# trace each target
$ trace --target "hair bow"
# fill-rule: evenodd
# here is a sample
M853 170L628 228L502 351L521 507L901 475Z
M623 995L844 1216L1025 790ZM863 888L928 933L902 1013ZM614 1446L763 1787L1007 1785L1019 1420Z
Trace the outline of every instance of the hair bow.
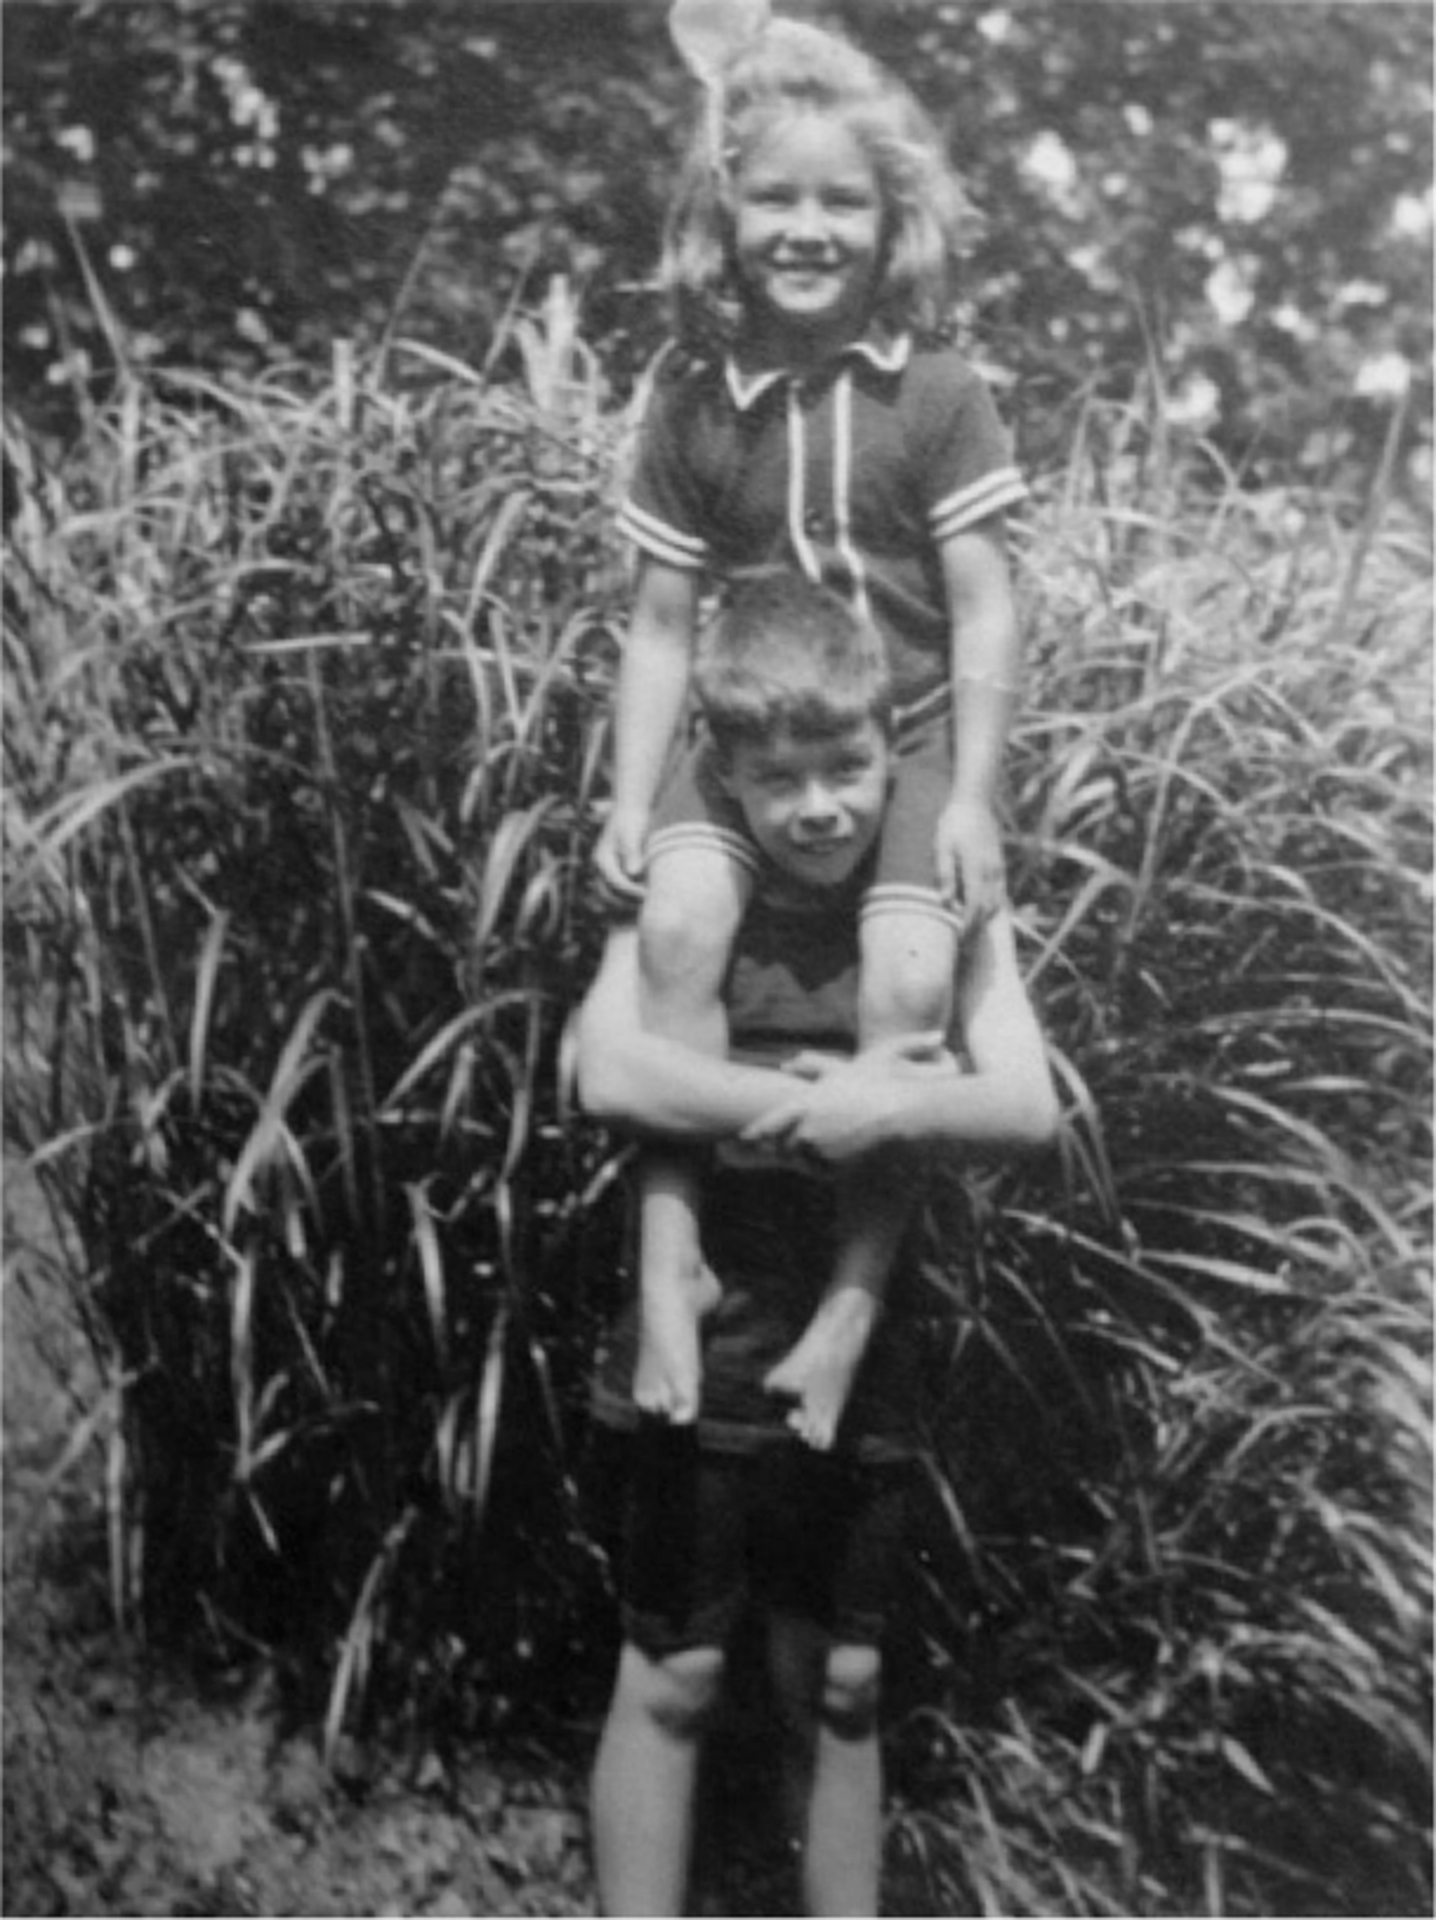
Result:
M704 89L706 121L711 158L716 172L723 172L724 83L726 71L735 56L760 35L770 19L769 0L674 0L669 17L669 32L680 55Z

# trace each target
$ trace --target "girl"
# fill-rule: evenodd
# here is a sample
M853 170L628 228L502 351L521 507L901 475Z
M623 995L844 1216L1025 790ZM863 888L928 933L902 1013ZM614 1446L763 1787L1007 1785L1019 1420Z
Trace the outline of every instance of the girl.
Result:
M1003 900L1003 862L993 804L1021 653L1004 547L1003 512L1026 494L984 382L941 338L967 208L933 129L907 91L847 41L803 23L774 20L723 74L720 151L705 127L687 158L666 236L664 267L676 337L657 367L634 476L619 521L641 557L631 624L616 692L614 800L595 855L601 877L618 896L638 900L643 1003L649 1029L719 1053L727 1043L720 997L730 950L761 863L700 742L654 802L685 707L700 594L755 566L786 564L843 593L885 644L899 709L899 756L873 884L862 906L860 1029L863 1044L946 1027L962 914L977 922ZM655 1158L645 1176L640 1220L643 1335L633 1390L640 1407L679 1422L696 1416L700 1318L715 1290L699 1259L690 1171L681 1160ZM810 1328L768 1384L794 1400L793 1426L815 1446L830 1445L862 1350L852 1328L869 1325L909 1202L871 1170L854 1177L834 1280ZM868 1296L866 1311L853 1316L854 1290Z

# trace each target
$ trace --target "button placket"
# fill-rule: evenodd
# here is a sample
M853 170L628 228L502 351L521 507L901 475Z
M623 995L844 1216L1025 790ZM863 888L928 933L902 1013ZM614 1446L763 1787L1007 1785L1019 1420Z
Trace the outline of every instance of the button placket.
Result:
M800 380L789 378L787 401L788 463L788 534L800 567L809 578L818 579L820 571L820 561L812 546L813 534L809 524L812 512L808 502L807 483L807 432Z
M820 485L821 477L810 468L805 457L801 483L804 506L802 517L803 532L811 539L826 544L831 544L834 532L832 516L823 506L807 503L825 498L825 489ZM816 427L824 382L819 375L794 376L792 381L797 410L810 428ZM805 456L813 443L810 434L806 438Z

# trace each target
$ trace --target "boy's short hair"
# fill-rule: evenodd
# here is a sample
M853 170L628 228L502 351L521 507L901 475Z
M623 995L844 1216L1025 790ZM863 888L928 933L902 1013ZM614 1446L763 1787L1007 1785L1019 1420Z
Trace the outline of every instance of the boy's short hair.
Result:
M871 720L888 732L892 723L891 685L880 638L867 621L836 592L784 567L743 573L727 588L720 605L699 636L693 675L697 697L715 747L728 758L739 745L765 741L782 732L803 739L830 737Z

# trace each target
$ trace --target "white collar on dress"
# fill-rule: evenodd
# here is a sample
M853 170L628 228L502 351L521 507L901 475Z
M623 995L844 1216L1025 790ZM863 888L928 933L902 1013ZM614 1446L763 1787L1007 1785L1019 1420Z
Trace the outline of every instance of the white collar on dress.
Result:
M836 358L861 357L881 372L896 373L906 365L911 351L911 336L906 332L895 335L875 332L844 344ZM725 376L732 400L739 411L746 411L771 387L789 377L788 369L780 367L763 368L755 372L745 372L730 353L725 363Z

